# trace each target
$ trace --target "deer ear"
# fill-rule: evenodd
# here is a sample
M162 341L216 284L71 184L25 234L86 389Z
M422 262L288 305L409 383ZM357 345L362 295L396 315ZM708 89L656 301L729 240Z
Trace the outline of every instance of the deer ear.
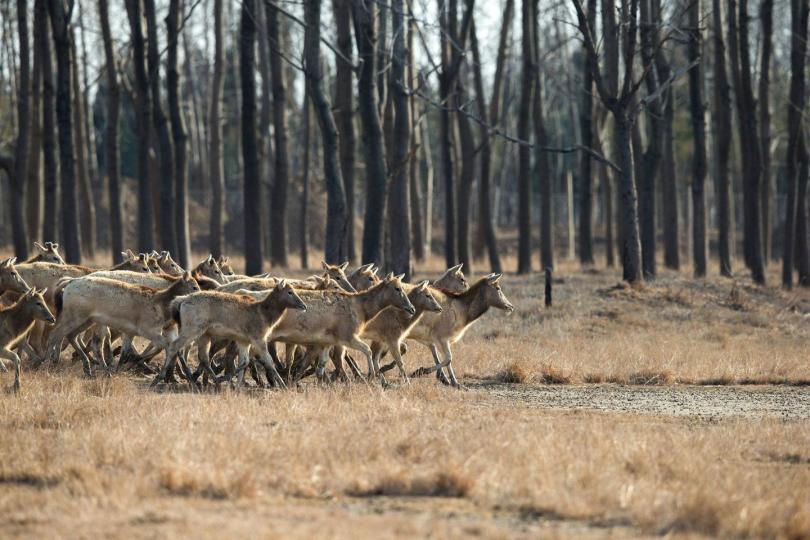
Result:
M428 280L424 280L418 284L417 288L424 291L427 287L429 285L429 281Z
M345 261L345 262L340 265L339 264L339 269L343 271L348 267L349 262L347 261Z
M53 251L57 251L59 248L59 244L55 242L53 243L51 243L51 248L52 246Z
M8 266L11 266L15 264L17 260L17 257L12 257L8 259Z
M372 267L371 274L375 276L376 276L379 270L379 268L374 267L373 269Z
M389 272L385 277L384 280L385 282L389 282L393 280L394 278L393 272Z
M398 281L402 281L402 280L405 276L405 274L403 273L394 277L395 280Z
M285 288L285 287L287 283L286 279L281 279L281 280L277 282L276 288L280 290Z
M209 255L206 260L205 263L206 261L209 265L213 265L215 262L215 261L212 255L212 254L209 253Z
M128 249L124 252L122 252L123 255L132 259L136 258L135 257L135 254L133 253L131 249Z
M36 248L41 251L48 251L48 248L40 244L39 242L35 241L33 244L35 247Z
M39 293L43 295L43 297L46 293L48 289L47 287L39 291Z
M329 265L324 261L322 261L322 266L325 270L329 270Z

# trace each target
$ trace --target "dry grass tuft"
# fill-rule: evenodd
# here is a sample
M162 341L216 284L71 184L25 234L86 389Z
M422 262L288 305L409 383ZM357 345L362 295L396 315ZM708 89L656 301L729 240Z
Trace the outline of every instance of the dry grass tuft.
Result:
M207 498L216 500L254 498L258 495L259 491L255 485L253 475L246 471L229 478L220 477L215 479L203 474L196 474L188 470L178 467L162 469L159 479L159 484L162 489L172 495L178 496Z
M530 375L528 371L521 362L511 362L501 371L496 375L495 379L499 382L509 384L522 384L527 383L530 379Z
M636 385L664 385L673 384L675 381L675 377L671 372L667 371L658 372L654 371L641 371L630 373L627 378L627 384Z
M683 288L678 288L668 287L663 291L662 298L668 302L676 304L685 307L692 307L694 303L692 296L689 291Z
M726 307L736 311L748 312L754 310L754 305L748 296L742 289L736 281L726 298L721 304Z
M573 381L571 375L549 363L543 365L540 372L537 377L539 381L545 384L569 384Z
M369 489L349 490L349 495L362 496L429 497L465 498L469 496L475 485L474 479L470 476L451 466L448 470L436 472L428 475L413 477L403 470L399 474L386 476L373 487Z

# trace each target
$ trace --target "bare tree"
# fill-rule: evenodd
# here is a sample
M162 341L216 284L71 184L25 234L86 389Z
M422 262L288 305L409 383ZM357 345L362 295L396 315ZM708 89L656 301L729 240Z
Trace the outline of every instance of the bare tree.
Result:
M787 192L784 227L782 283L788 289L792 287L792 277L795 263L794 258L794 248L800 242L807 243L806 238L797 239L798 221L807 219L806 213L797 213L797 187L802 184L806 193L808 166L808 157L804 139L804 130L802 126L802 120L806 103L805 61L807 52L808 18L810 7L808 0L791 0L791 47L790 51L791 67L790 87L787 108L788 141L786 170L787 180Z
M188 268L190 263L190 250L188 204L188 187L187 136L184 118L182 114L179 91L180 75L178 69L179 20L182 15L182 4L180 0L171 0L166 21L168 41L167 74L167 91L174 155L174 219L172 224L175 230L177 256L182 267Z
M731 132L731 99L726 67L726 53L723 32L721 4L719 0L713 0L714 54L713 116L715 147L716 177L715 181L717 205L718 247L720 274L729 278L732 274L731 251L731 213L729 159L732 139Z
M344 241L347 226L345 194L342 177L337 158L337 132L329 101L324 91L320 54L320 38L321 0L307 0L305 7L305 19L306 23L304 56L306 83L321 132L324 174L327 193L327 217L325 247L325 258L327 262L333 263L345 260Z
M759 107L759 138L762 160L762 178L759 197L762 220L762 251L766 263L771 257L771 238L772 234L771 217L771 210L773 195L773 179L771 173L771 123L770 100L770 68L773 49L773 18L774 0L762 0L760 7L761 35L761 51L759 77L759 90L757 100Z
M56 108L60 154L60 166L62 205L61 211L62 219L62 227L65 249L65 260L71 263L79 263L81 259L81 243L80 239L74 147L72 127L70 35L69 26L74 2L69 0L66 6L63 0L49 0L49 13L53 38L57 61L57 75Z
M704 189L707 170L706 145L705 112L702 77L703 73L700 61L702 54L702 40L700 28L701 20L701 5L700 0L692 0L688 7L688 16L689 32L688 53L690 61L694 65L689 71L690 110L693 136L692 181L691 189L692 193L693 221L693 257L694 273L696 277L705 277L707 264L705 197Z
M354 206L355 142L353 119L353 110L352 65L347 61L353 58L352 48L351 25L352 0L333 0L333 5L337 35L337 49L340 54L336 54L335 62L336 68L335 88L336 102L336 120L339 138L339 155L342 175L346 193L347 219L346 250L348 259L353 262L356 258L354 235L355 205Z
M548 152L544 148L549 146L549 136L547 131L543 108L542 74L540 69L539 26L539 0L533 0L532 8L533 32L533 52L532 59L535 64L534 69L535 79L533 97L533 126L535 135L536 155L536 166L540 184L541 196L540 221L541 261L542 269L553 268L554 264L553 257L553 217L552 213L553 203L553 174Z
M223 89L224 63L223 0L214 0L213 10L214 20L214 68L211 88L208 121L209 140L208 163L209 180L212 190L212 198L209 228L209 245L211 253L218 258L223 252L224 191L225 187L222 154L221 96Z
M87 256L91 258L95 258L96 218L95 206L89 171L89 156L83 129L85 112L83 108L82 93L80 86L78 50L76 42L75 27L71 25L70 30L71 36L70 42L71 50L71 77L73 104L73 127L77 158L76 163L76 169L80 201L80 228L83 247Z
M13 174L10 179L10 190L12 194L10 201L10 212L15 255L19 258L24 260L28 255L28 236L24 211L25 207L25 191L28 172L28 151L30 124L30 47L28 33L28 9L27 0L17 0L17 25L20 57L18 86L19 92L17 107L18 133L15 149Z
M154 215L152 203L152 190L149 175L149 152L151 141L150 129L151 125L150 118L151 107L150 103L149 86L145 63L145 46L143 32L143 21L141 0L132 0L126 2L127 11L131 33L131 44L133 52L133 68L135 80L136 133L138 148L138 246L139 250L146 251L154 248Z
M118 126L120 110L120 92L109 20L108 0L98 0L98 8L105 53L105 69L108 87L105 141L106 169L110 210L111 240L111 248L112 258L114 263L120 262L123 245L122 210L121 206Z
M374 20L377 4L372 0L353 0L353 18L360 68L358 75L358 104L361 122L366 175L366 198L362 247L362 262L366 263L373 262L378 264L382 263L382 240L384 209L386 198L386 170L380 121L378 113L375 89L375 41Z
M583 151L580 155L579 237L579 258L582 265L589 265L594 263L592 232L593 198L593 177L591 156ZM587 54L587 49L584 49L585 56L582 77L583 85L580 109L580 130L581 144L586 147L594 147L593 96L593 69L591 56ZM591 33L595 32L596 22L597 0L588 0L587 7L586 20Z
M300 255L301 267L305 269L309 267L308 252L309 248L308 227L309 193L310 149L311 142L310 139L310 123L311 125L310 113L311 105L308 93L306 90L302 104L301 137L301 150L303 154L301 168L302 169L301 176L302 188L299 221Z
M43 187L44 194L43 209L43 238L52 241L57 240L58 226L58 205L57 196L59 184L56 154L55 99L55 90L48 25L48 0L36 0L35 11L42 10L41 16L38 20L42 27L38 35L38 47L41 48L42 58L41 68L42 72L43 92L42 98L43 102L42 117Z
M27 187L25 195L25 203L28 235L34 239L40 238L42 226L42 198L43 194L41 158L42 152L42 96L43 92L42 51L41 45L44 40L47 45L47 7L40 1L34 0L33 49L33 67L31 88L30 143L28 149L28 170ZM41 35L44 29L45 37Z
M522 22L522 36L521 40L522 60L521 91L518 115L517 137L524 141L528 141L530 134L531 107L535 78L534 74L533 41L532 34L533 28L532 7L531 0L522 0L521 18ZM523 274L531 272L531 155L529 146L524 144L519 146L518 193L518 273Z
M286 89L279 31L278 11L274 6L267 4L267 21L270 50L270 62L272 86L273 106L274 139L275 145L274 177L270 209L271 213L271 260L273 265L286 267L288 263L287 256L287 233L286 229L287 207L287 194L289 179L286 104Z

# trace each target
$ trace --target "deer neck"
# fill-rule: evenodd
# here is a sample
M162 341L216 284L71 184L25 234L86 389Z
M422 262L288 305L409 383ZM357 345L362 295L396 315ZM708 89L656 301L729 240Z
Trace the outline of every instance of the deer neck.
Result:
M484 314L486 313L489 307L484 298L483 290L477 286L456 297L464 306L463 312L465 316L467 324L474 322Z
M31 325L34 320L32 309L21 302L18 302L7 308L2 312L5 317L5 325L10 331L16 335L22 330Z
M364 322L369 321L381 311L390 305L383 300L383 288L379 286L375 286L368 290L357 294L353 297L356 301L357 308Z
M261 301L253 305L259 311L260 317L264 320L267 327L271 327L277 322L287 309L286 307L279 306L274 303L268 308L263 306Z

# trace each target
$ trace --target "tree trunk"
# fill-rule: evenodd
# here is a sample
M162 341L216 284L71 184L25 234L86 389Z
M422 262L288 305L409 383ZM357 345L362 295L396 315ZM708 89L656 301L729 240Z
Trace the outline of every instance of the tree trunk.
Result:
M442 68L439 77L439 92L440 101L443 106L440 112L440 121L439 138L441 161L445 195L445 214L444 218L445 234L445 263L448 267L456 264L457 257L455 225L456 221L454 169L451 134L452 128L450 113L450 92L452 85L450 74L452 59L448 34L450 17L445 0L438 0L440 29L441 63Z
M270 208L271 229L271 261L274 266L286 267L288 263L287 254L287 232L286 228L287 214L287 194L289 179L286 108L286 90L280 44L278 10L267 4L267 16L268 34L270 49L270 61L273 101L273 115L275 150L274 159L274 178Z
M212 197L209 227L209 247L212 255L219 258L223 253L223 223L225 208L224 194L225 188L222 154L221 96L223 90L224 60L223 7L223 0L214 0L213 14L214 18L214 65L213 78L211 84L208 121L209 141L208 166L209 180L212 190Z
M773 16L774 0L762 0L760 8L760 17L762 29L761 34L762 42L758 102L759 108L759 120L760 150L762 158L762 180L760 186L759 200L762 219L762 250L765 265L771 258L772 229L771 209L773 190L773 181L771 173L771 116L769 99L770 73L770 66L773 44Z
M244 242L246 273L251 276L262 272L262 266L261 187L261 177L258 159L259 153L258 148L256 118L256 89L255 74L256 64L255 53L256 31L256 18L255 0L245 0L242 4L239 31L239 68L242 91L241 120L241 134L244 175Z
M159 221L161 248L177 254L177 237L175 231L175 189L172 142L167 119L163 111L160 94L160 65L155 0L144 0L144 9L147 27L148 46L147 51L148 77L151 95L151 109L153 126L157 137L157 144L153 146L157 154L160 174L160 217Z
M55 101L55 91L50 41L48 27L48 0L38 0L35 9L42 9L40 40L39 46L42 50L42 59L43 105L42 114L43 188L44 195L43 214L43 240L52 241L58 241L58 194L59 184L56 154Z
M464 264L464 269L470 273L474 272L470 242L470 203L475 175L475 155L476 149L469 118L463 114L456 114L458 138L460 147L461 167L457 195L458 212L457 217L457 250L459 262ZM465 103L468 99L463 75L457 78L455 98L459 103Z
M351 31L351 0L333 0L334 14L337 33L337 48L341 54L335 56L336 74L335 84L336 106L336 119L339 138L339 155L342 175L346 193L347 219L346 250L349 261L353 263L356 258L354 235L355 209L354 199L355 149L355 139L353 121L353 108L352 67L345 59L353 59Z
M305 90L302 108L302 136L301 145L303 154L302 163L302 186L299 227L300 249L300 257L302 270L309 267L308 254L308 224L309 190L310 148L310 110L311 106L308 92Z
M534 64L533 72L535 79L534 83L532 116L536 147L535 154L537 172L539 179L541 194L540 223L541 265L543 269L554 268L553 251L553 217L552 213L553 205L553 187L554 177L548 154L542 147L549 146L549 138L543 112L542 83L540 65L539 33L540 29L538 25L539 17L538 4L539 0L533 0L532 7L532 18L534 25L532 33L533 43L533 53L532 60Z
M490 135L486 126L482 124L479 128L480 146L479 221L479 234L487 248L491 271L498 273L502 272L496 234L492 216L492 196L490 188L491 166L491 150ZM489 124L493 126L497 125L499 120L499 105L506 51L506 46L514 8L514 0L507 0L501 31L496 63L496 70L493 82L492 99L489 109ZM481 61L475 23L471 29L471 42L473 53L473 66L478 112L479 118L487 118L487 107L481 70Z
M137 218L138 232L138 250L143 251L154 249L154 219L152 189L149 173L149 154L151 134L149 84L146 71L141 0L126 1L127 12L131 31L131 41L133 52L133 69L135 76L136 135L138 143L138 214Z
M522 143L519 148L518 195L518 274L525 274L531 271L531 180L532 176L531 163L531 148ZM522 37L521 41L522 53L522 72L520 102L518 116L517 137L524 141L528 141L530 137L530 129L532 94L535 80L534 70L532 29L533 25L531 0L522 0Z
M423 190L420 178L421 161L418 157L422 141L417 111L415 94L411 92L409 100L410 114L411 143L409 151L409 182L411 225L411 242L414 258L418 261L423 261L425 257L423 211ZM415 72L413 38L417 30L415 20L409 19L407 25L407 79L410 86L415 85L417 79Z
M424 180L425 206L424 230L425 254L429 255L432 251L433 227L434 182L434 170L432 156L432 147L430 135L430 131L427 125L422 124L420 133L422 142L422 160L424 164L424 168L425 176Z
M694 0L688 7L689 31L688 53L690 61L697 63L689 72L689 86L691 119L693 136L692 179L693 229L693 261L695 277L704 277L706 273L706 224L704 187L707 170L706 145L705 110L703 91L702 68L700 62L702 54L702 41L700 29L701 19L701 4L699 0Z
M115 58L109 21L108 0L98 0L99 17L105 52L105 69L107 80L108 93L107 98L107 111L105 139L106 165L110 211L111 245L112 261L117 263L122 261L123 241L122 212L121 204L118 132L118 126L120 110L120 91L116 69Z
M41 239L42 217L42 171L41 164L42 142L42 85L43 81L42 68L42 42L47 43L47 8L42 0L34 0L33 48L33 78L31 86L31 107L30 140L28 158L28 168L27 187L25 195L26 221L27 232L32 239ZM43 28L45 33L42 37Z
M76 168L80 199L80 227L82 242L86 255L92 260L95 256L95 249L96 217L94 199L94 195L88 170L89 166L88 150L83 132L84 114L78 67L79 63L74 26L70 27L71 38L71 79L73 98L73 127L77 159Z
M375 40L374 23L376 4L370 0L353 0L353 17L358 55L361 65L358 77L358 103L361 121L366 174L366 200L363 233L362 262L382 264L382 242L384 211L386 196L386 171L381 129L377 106L377 96L375 92Z
M170 0L169 11L166 19L168 42L167 77L167 90L174 154L174 193L175 213L173 222L176 238L176 250L180 265L184 268L189 268L190 262L190 251L188 205L188 189L187 136L184 119L181 110L179 87L180 75L178 69L179 20L183 12L181 0Z
M30 66L28 16L27 0L17 0L17 14L19 49L20 60L18 85L19 89L19 94L17 106L18 132L15 150L13 176L10 180L10 212L15 256L24 261L28 256L28 236L25 215L25 191L28 172L28 157L29 131L31 120L29 116L30 98Z
M391 10L393 39L392 48L392 60L389 95L392 100L395 116L393 128L394 141L391 161L393 165L391 184L391 212L389 216L391 247L391 258L389 265L395 274L405 273L405 279L409 281L411 273L410 201L409 196L410 126L411 120L408 93L408 83L405 77L405 67L407 60L405 37L406 30L403 21L403 0L392 0Z
M729 159L732 139L731 130L731 100L726 68L725 46L723 34L721 5L720 0L713 0L714 54L713 116L715 139L716 178L715 182L717 202L718 250L720 274L730 278L732 274L731 251L732 224L730 192Z
M579 225L579 258L582 265L590 265L594 264L592 231L593 199L593 181L592 162L589 154L582 152L579 157L580 163ZM583 65L583 71L582 75L583 85L580 108L580 121L581 144L585 147L590 148L594 146L593 109L593 72L592 59L586 53ZM596 22L597 0L588 0L587 9L588 26L592 33L596 30Z
M321 69L320 44L321 0L307 0L305 6L305 19L307 26L305 33L305 50L304 54L306 83L321 132L324 174L327 194L327 217L325 241L325 262L336 263L345 260L344 240L347 226L345 193L337 156L337 133L329 102L323 88L323 77Z
M620 188L622 208L622 245L623 279L630 283L637 283L642 279L641 256L637 211L637 199L634 174L632 142L632 120L626 111L614 110L614 115L617 149L616 147L618 165L621 170L620 177Z
M49 0L49 12L53 37L57 60L57 75L56 108L60 154L60 167L62 202L62 229L64 241L66 262L81 263L81 243L80 238L73 134L72 128L70 35L69 26L71 11L65 11L62 0Z

